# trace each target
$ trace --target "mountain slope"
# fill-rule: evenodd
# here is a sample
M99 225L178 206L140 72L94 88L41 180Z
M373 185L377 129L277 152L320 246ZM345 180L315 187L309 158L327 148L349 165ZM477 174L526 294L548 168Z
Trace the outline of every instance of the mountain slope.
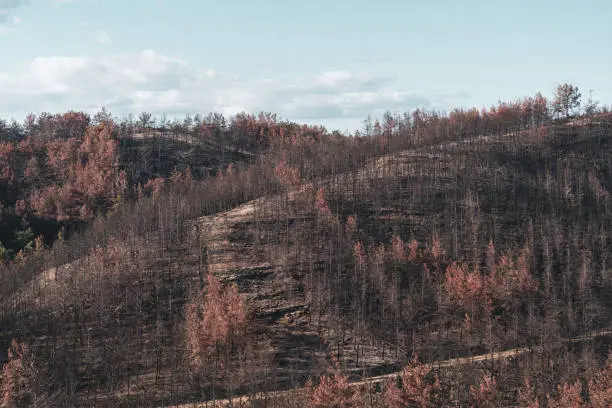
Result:
M127 240L110 239L105 246L90 251L89 257L45 272L3 301L2 341L18 338L32 344L40 359L48 362L55 372L52 384L76 405L167 405L189 400L206 400L227 395L304 386L306 378L324 372L330 354L337 354L344 370L354 379L393 372L415 352L428 362L495 351L556 344L561 340L605 328L611 312L609 254L612 168L609 121L577 127L550 127L545 138L527 130L401 151L368 161L359 171L306 180L280 194L270 194L224 211L193 220L159 218L178 227L166 233L164 228L142 235L126 233ZM251 324L246 332L249 348L230 357L232 373L219 369L214 379L197 379L186 370L190 359L185 340L184 305L195 300L209 272L228 284L236 284L250 311ZM528 248L529 272L538 283L537 292L510 296L493 293L490 309L456 304L444 275L454 260L479 265L486 271L489 239L497 250L496 264ZM180 202L178 195L163 206L151 207L160 212Z

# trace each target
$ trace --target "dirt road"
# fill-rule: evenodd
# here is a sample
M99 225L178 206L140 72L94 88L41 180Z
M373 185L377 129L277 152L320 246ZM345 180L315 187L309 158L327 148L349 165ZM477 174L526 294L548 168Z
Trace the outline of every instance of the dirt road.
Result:
M238 396L230 400L228 399L178 405L165 407L166 408L218 408L231 407L235 408L242 407L247 408L257 401L287 396L292 394L307 391L304 387L292 389L272 392L264 394L252 396ZM464 358L458 358L434 362L431 364L435 367L442 368L469 364L477 362L500 360L520 355L529 352L530 348L516 348L506 350L478 355ZM594 339L597 337L606 337L612 335L612 330L601 330L561 341L560 343L577 343ZM366 378L362 380L352 382L351 385L355 387L384 382L389 379L396 378L401 372L395 372L384 375ZM534 351L538 351L535 347Z

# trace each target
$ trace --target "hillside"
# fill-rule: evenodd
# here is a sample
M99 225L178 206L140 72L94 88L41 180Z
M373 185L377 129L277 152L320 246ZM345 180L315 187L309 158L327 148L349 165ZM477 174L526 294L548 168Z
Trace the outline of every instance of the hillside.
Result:
M37 247L1 266L0 350L6 350L12 339L28 345L36 373L21 374L37 396L37 406L165 406L303 387L307 380L327 372L332 356L351 381L398 372L416 353L423 362L432 363L511 350L530 350L506 364L485 361L445 373L437 368L447 390L441 405L470 400L469 387L478 381L480 371L497 379L496 407L511 403L523 378L535 379L539 398L555 393L557 384L573 382L580 376L588 382L607 357L612 309L612 270L609 263L612 234L612 117L605 114L573 120L525 120L502 110L484 117L470 110L447 118L415 112L413 123L392 122L371 136L348 138L311 129L260 121L268 136L256 146L241 141L223 145L210 138L197 142L187 136L166 138L159 135L115 139L121 153L115 159L132 187L157 179L164 180L138 197L136 186L131 199L92 219L69 237L55 241L52 248Z

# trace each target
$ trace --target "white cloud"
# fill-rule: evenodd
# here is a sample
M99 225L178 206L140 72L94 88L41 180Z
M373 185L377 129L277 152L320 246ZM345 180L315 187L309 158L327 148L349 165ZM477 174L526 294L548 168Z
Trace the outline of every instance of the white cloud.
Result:
M10 27L6 24L10 22L14 25L18 24L22 20L18 17L11 17L11 11L23 5L27 4L30 0L0 0L0 33L6 32L10 30Z
M317 82L327 86L334 86L340 83L348 81L353 78L353 74L348 71L329 71L324 73L317 78Z
M30 1L28 0L0 0L0 10L6 9L15 8L28 3Z
M162 55L150 49L134 54L122 54L104 57L67 56L39 57L32 60L25 71L17 72L0 72L0 111L22 119L28 112L57 112L72 109L93 112L104 106L117 115L149 111L157 116L166 113L169 117L198 112L205 113L217 111L229 115L242 111L251 112L270 111L293 120L320 121L326 124L354 119L355 127L359 127L366 116L386 109L404 111L420 106L430 106L430 102L421 96L394 89L391 79L346 71L331 71L310 77L244 78L204 67L193 67L180 59Z
M106 44L111 42L111 39L109 35L106 31L102 30L99 30L97 33L97 42L101 44Z

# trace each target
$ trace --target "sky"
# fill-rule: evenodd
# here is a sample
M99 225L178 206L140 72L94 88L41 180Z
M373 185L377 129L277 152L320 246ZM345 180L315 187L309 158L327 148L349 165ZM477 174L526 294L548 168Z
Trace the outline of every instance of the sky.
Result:
M612 0L436 0L422 1L400 0L61 0L0 0L0 118L21 120L29 113L76 111L96 112L103 106L118 117L145 111L171 118L200 113L274 112L284 119L325 126L328 130L353 131L362 127L366 116L380 117L385 110L401 113L420 108L448 111L455 107L489 107L495 103L533 95L539 91L550 98L556 85L567 82L579 87L586 99L591 88L594 99L608 106L612 101L612 44Z

